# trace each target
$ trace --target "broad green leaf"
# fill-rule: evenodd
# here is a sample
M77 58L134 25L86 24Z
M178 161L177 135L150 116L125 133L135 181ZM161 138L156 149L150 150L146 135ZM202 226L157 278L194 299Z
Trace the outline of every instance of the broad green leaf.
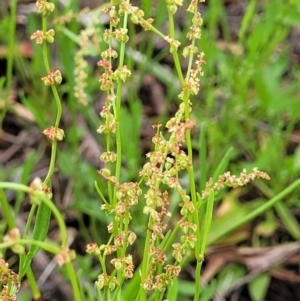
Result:
M256 277L249 283L248 287L249 293L253 301L264 301L267 293L270 282L270 275L267 273L262 273Z

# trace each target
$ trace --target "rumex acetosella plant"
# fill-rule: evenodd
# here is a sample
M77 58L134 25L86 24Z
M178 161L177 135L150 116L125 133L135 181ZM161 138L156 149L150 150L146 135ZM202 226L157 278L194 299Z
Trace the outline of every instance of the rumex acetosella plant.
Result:
M52 190L51 183L55 167L58 142L63 140L64 136L64 131L59 127L62 113L62 109L61 102L57 87L62 81L62 76L60 70L51 70L50 65L48 51L48 43L54 43L55 32L52 28L48 29L48 17L53 13L55 6L53 3L41 0L37 0L36 5L42 21L42 28L35 31L30 38L42 47L42 54L45 71L45 76L41 77L41 82L45 85L51 87L53 98L56 104L57 109L54 124L43 131L44 135L48 138L51 145L51 155L47 174L44 180L37 178L28 186L16 183L4 182L0 182L0 201L9 230L0 246L1 254L3 249L10 248L14 253L19 255L19 267L18 274L14 273L9 267L7 262L0 260L0 300L7 301L17 300L17 295L22 279L26 276L33 294L34 300L40 300L41 295L31 268L31 264L33 259L41 248L56 255L58 265L65 265L74 291L75 300L80 300L80 296L78 284L71 261L75 257L75 253L67 248L68 242L66 228L61 214L52 201ZM16 217L10 209L6 198L3 192L3 188L13 189L20 192L28 194L30 201L31 207L24 231L22 235L16 225ZM61 239L61 246L45 241L49 227L51 213L56 218L60 229ZM30 229L34 219L34 225L32 231ZM28 251L24 246L29 245Z
M100 114L103 120L97 132L106 136L107 150L99 158L107 165L98 172L107 181L108 189L107 198L100 190L99 192L104 204L100 208L113 218L108 227L110 237L107 244L98 245L94 243L87 244L87 252L97 256L102 268L96 284L101 300L122 300L122 292L128 282L137 272L139 279L139 286L130 297L136 300L146 300L152 295L153 300L163 300L167 290L172 287L174 279L178 277L186 259L193 255L196 260L196 287L194 300L198 300L200 295L200 275L211 216L214 190L218 190L226 186L234 187L246 185L249 181L258 178L268 179L268 175L255 169L248 175L244 170L238 178L227 173L222 175L216 183L208 182L202 195L196 191L196 187L193 166L191 132L196 122L190 118L192 107L192 97L198 94L200 86L199 79L203 74L204 55L196 45L201 36L202 17L198 9L198 1L191 1L187 8L187 14L192 23L187 34L188 45L181 45L175 37L174 15L183 1L167 0L169 31L166 35L153 26L153 19L147 18L142 10L126 1L111 1L104 11L110 15L110 28L105 30L103 38L108 47L101 54L101 58L97 65L103 70L99 78L101 90L106 93L106 102ZM129 39L127 26L127 22L132 22L147 31L151 31L165 40L173 57L175 68L182 90L178 96L180 103L178 111L165 125L167 133L161 123L153 125L156 133L152 139L154 149L146 155L147 160L139 174L141 179L139 183L120 183L122 150L121 140L122 130L120 126L121 94L123 83L130 80L131 71L124 63L125 47ZM130 229L130 223L133 218L132 209L139 202L143 202L143 212L147 217L147 231L144 243L144 250L141 262L136 268L130 250L138 236ZM176 227L167 231L171 216L169 209L170 195L174 190L180 197L179 209L181 217ZM199 221L199 210L206 199L209 199L206 223ZM189 178L189 189L184 189L180 183L180 173L187 170ZM182 56L188 60L188 68L184 75L181 66ZM113 69L115 60L118 67ZM111 145L116 145L116 150L112 149ZM200 230L200 224L206 226ZM113 47L115 41L119 44ZM109 265L114 267L108 269Z
M186 262L194 258L196 263L194 300L198 300L201 292L200 277L208 233L212 216L214 192L224 187L235 187L245 185L256 178L269 179L268 175L256 169L248 173L244 170L238 178L225 172L214 184L210 179L203 192L197 191L193 165L193 154L191 132L196 125L191 117L193 97L198 94L200 87L199 81L203 73L204 55L197 46L201 35L202 18L198 8L199 1L189 1L186 11L186 19L191 22L187 37L188 45L183 45L175 38L175 23L174 16L184 1L165 0L168 13L168 33L164 33L154 26L153 19L147 17L139 7L134 6L128 1L109 1L102 11L110 16L110 24L101 37L108 47L102 50L98 65L101 72L99 78L100 88L106 95L106 101L100 113L103 121L97 131L106 138L106 151L102 153L100 159L105 165L98 173L107 183L107 191L102 191L96 187L103 203L101 209L112 218L107 227L110 237L106 244L88 243L86 251L98 258L101 268L98 278L95 284L97 300L159 300L164 300L174 284ZM154 149L146 155L146 162L137 174L140 178L139 182L121 182L122 144L122 129L120 125L122 88L131 78L131 71L125 64L125 54L126 44L129 40L128 27L129 21L164 39L174 60L174 67L181 86L181 91L178 96L180 103L174 117L170 118L165 125L159 123L152 126L156 132L152 139ZM32 34L31 38L42 46L46 74L42 79L44 84L51 87L57 107L57 115L54 125L43 131L52 145L51 159L48 173L44 181L36 180L29 186L7 183L2 183L1 188L19 189L29 194L32 206L24 233L20 234L7 207L3 201L10 231L0 249L9 247L20 256L19 274L12 273L5 261L0 261L0 277L3 287L0 300L14 300L17 288L25 274L30 281L31 288L37 299L39 294L31 269L31 261L41 247L56 255L58 264L65 266L73 289L75 300L84 300L71 262L75 257L75 253L68 249L66 229L61 214L52 202L51 181L56 160L57 142L64 139L64 131L59 128L61 113L61 102L56 86L62 82L62 73L58 70L51 71L48 57L47 44L54 42L55 32L47 27L47 18L55 8L53 3L42 0L37 0L37 7L42 19L43 28ZM133 247L141 238L131 229L131 221L135 218L132 208L139 203L143 205L143 213L147 218L146 235L142 238L144 247L141 262L137 262L131 253ZM57 221L61 234L61 245L55 245L44 241L47 235L51 211ZM180 199L178 211L180 215L175 227L171 224L172 217L169 210L171 193L176 193ZM183 188L180 179L182 172L188 172L189 186ZM86 104L84 91L77 89L75 92L81 103ZM199 212L205 206L206 210L204 221L199 219ZM28 235L34 214L36 216L32 236ZM184 73L181 65L183 59L188 60L187 69ZM75 57L85 66L82 54ZM84 79L84 75L77 71L76 75ZM30 245L28 253L23 245Z

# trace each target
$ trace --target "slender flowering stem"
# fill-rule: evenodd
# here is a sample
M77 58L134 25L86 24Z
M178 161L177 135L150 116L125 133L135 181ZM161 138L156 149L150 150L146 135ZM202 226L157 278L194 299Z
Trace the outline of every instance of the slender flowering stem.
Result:
M54 171L56 158L57 146L57 141L56 139L52 141L50 162L48 172L44 181L45 184L48 185L50 184L50 181ZM59 125L61 117L62 112L62 108L60 98L58 94L57 89L55 85L51 85L52 93L53 93L57 108L57 112L55 124L55 129L57 129ZM45 68L47 73L50 73L50 66L49 62L48 53L47 43L45 40L42 46L43 59ZM47 16L42 17L42 23L43 35L46 36L47 29Z
M117 83L116 100L116 122L117 126L116 135L117 159L116 164L116 178L119 183L120 178L121 168L122 153L122 149L121 130L120 125L121 119L120 121L121 107L121 97L123 84L121 79L118 79ZM125 42L121 42L120 45L118 66L121 67L124 65L125 53ZM126 12L124 13L122 29L127 29L128 17L128 13ZM114 202L116 201L116 197L114 194ZM129 0L125 1L129 4Z

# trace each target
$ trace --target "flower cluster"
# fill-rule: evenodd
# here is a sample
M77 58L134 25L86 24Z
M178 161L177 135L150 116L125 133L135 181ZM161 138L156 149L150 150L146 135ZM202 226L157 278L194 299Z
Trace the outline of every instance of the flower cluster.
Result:
M106 274L103 273L98 276L98 281L97 279L96 284L99 289L103 289L104 287L108 287L111 291L115 289L116 286L119 286L119 282L118 282L116 277L114 276L112 276L112 277Z
M47 76L41 78L41 79L47 87L48 86L53 85L57 85L61 84L62 80L62 76L60 71L58 70L51 70L47 75Z
M74 250L71 250L67 248L64 249L63 248L57 256L56 255L56 260L59 266L61 266L67 263L72 261L76 256L76 254Z
M20 232L18 228L14 228L9 231L9 234L4 237L4 242L14 242L19 239L21 238ZM16 243L14 243L11 247L11 249L14 253L19 254L23 254L25 253L25 249L23 245Z
M175 115L166 124L166 134L161 130L162 124L157 124L152 127L157 130L152 139L154 149L146 154L147 160L139 174L146 187L143 196L144 203L143 212L146 216L148 221L145 243L145 247L140 270L142 294L146 297L148 291L155 290L163 295L166 289L172 285L174 278L178 276L181 270L180 263L194 250L198 265L202 264L204 253L199 249L201 236L199 229L198 211L199 205L195 189L192 160L192 144L190 134L195 125L195 121L190 118L192 107L190 96L198 94L200 88L199 78L203 73L204 55L196 46L195 40L201 38L201 26L203 21L201 15L197 10L199 1L191 0L187 11L192 13L192 23L187 34L187 39L191 43L183 48L182 56L188 58L188 69L186 77L183 76L178 55L180 44L174 37L174 28L166 36L152 25L153 19L145 19L144 12L139 8L125 1L115 0L104 8L104 12L110 15L110 27L103 33L103 40L108 44L108 48L102 52L98 65L101 69L101 73L99 77L100 89L106 93L106 100L100 114L104 121L97 131L108 136L112 133L120 134L118 110L120 106L120 94L114 92L116 86L122 87L122 83L127 81L132 72L124 65L121 57L124 44L128 41L128 31L125 25L120 26L120 21L125 14L130 16L132 22L156 33L170 45L170 51L174 58L175 64L182 86L182 91L178 96L181 102ZM95 243L88 244L86 249L87 253L97 256L102 266L106 264L107 256L113 257L110 262L115 270L109 275L105 266L96 283L99 289L113 290L122 285L123 280L133 277L134 269L132 256L127 253L128 248L136 241L136 234L129 228L132 218L132 207L137 204L142 192L140 184L131 182L120 183L118 172L114 175L111 168L113 162L121 162L118 150L118 140L116 139L117 149L116 154L110 147L100 156L100 160L108 165L97 172L107 181L110 192L110 198L109 202L101 194L104 204L100 207L108 215L112 215L112 220L108 226L109 239L107 243L99 246ZM269 178L265 173L255 170L249 174L243 172L238 179L228 173L223 175L216 184L209 182L202 196L205 197L211 189L219 189L225 186L234 186L244 185L254 178ZM171 239L165 234L171 214L169 210L170 197L170 191L175 191L180 198L179 207L181 216L176 227L170 230L175 232ZM173 15L182 4L183 0L166 0L169 18L171 23ZM191 192L186 191L180 182L180 173L188 170ZM114 47L113 39L121 45L119 52ZM114 60L120 57L119 66L115 67Z
M0 300L10 301L14 301L17 300L16 294L19 289L20 285L20 283L18 279L18 275L10 269L9 270L8 264L2 259L0 259L0 282L2 289L0 293Z
M125 231L116 236L114 240L114 244L106 245L101 245L99 246L95 243L89 243L86 248L86 252L89 254L92 254L96 256L105 258L108 255L115 253L117 249L121 249L124 245L124 238ZM128 279L133 277L134 267L131 254L121 258L117 257L110 260L110 262L118 272L120 272L124 279ZM106 286L112 291L115 287L119 285L114 276L111 276L106 273L101 273L98 277L97 285L100 289ZM128 231L128 236L126 240L130 244L132 244L136 238L136 235L132 231ZM108 228L112 228L113 226L111 223Z
M42 44L45 40L49 43L53 43L54 41L55 30L51 29L47 31L38 30L31 35L31 40L36 40L37 45L38 44ZM39 13L44 17L48 16L50 14L54 11L55 7L56 6L52 3L45 0L37 0L36 3L37 8L38 12Z
M167 7L168 9L171 14L173 15L177 12L178 8L178 7L183 5L183 0L168 0L166 1Z
M85 58L89 53L91 45L94 47L98 47L100 41L94 38L100 36L99 30L94 26L81 30L78 41L79 45L79 49L75 55L75 67L74 72L75 82L74 91L74 95L78 100L81 104L86 106L88 104L87 97L85 90L87 84L86 80L88 76L87 73L88 64Z
M133 256L129 255L122 258L115 258L111 260L111 262L117 270L122 272L122 277L126 279L134 277L133 276L134 266L132 261L132 257Z
M48 43L52 43L54 42L54 38L55 32L52 28L44 33L43 31L39 30L38 30L31 35L31 40L36 40L36 43L39 44L44 44L42 43L46 40Z
M111 27L105 30L103 36L103 41L107 43L109 47L101 52L101 58L97 64L101 69L101 74L99 75L100 89L106 93L106 100L100 114L104 121L98 128L97 132L107 134L116 133L117 129L116 112L115 108L116 104L115 86L125 82L131 77L131 71L126 65L120 64L114 71L113 66L113 60L117 59L119 55L117 51L112 46L112 41L114 40L121 44L127 43L129 39L127 28L118 27L121 16L123 12L122 9L117 10L120 7L111 4L104 7L103 12L109 14ZM112 162L117 158L102 156L102 160L106 162Z
M54 140L60 141L63 140L64 134L64 133L63 129L57 128L53 126L51 126L43 131L43 134L49 139L53 141Z
M111 235L110 243L98 246L96 243L91 243L87 245L86 252L94 255L100 258L102 258L101 261L105 261L106 256L111 255L120 250L125 254L126 249L136 241L136 234L129 229L129 224L132 218L131 211L132 206L137 205L138 199L142 192L139 187L138 183L130 182L120 184L117 182L115 177L111 175L109 169L103 168L98 172L102 176L116 188L116 204L108 203L102 205L100 209L104 210L107 214L114 214L113 222L109 223L108 227L108 231ZM134 267L131 254L121 257L115 257L109 261L124 279L132 278L134 270ZM111 276L106 273L104 273L98 276L98 280L96 283L99 288L107 287L111 290L120 285L119 284L115 277Z
M86 7L84 8L78 12L76 12L76 13L71 10L68 10L65 15L61 15L53 19L52 22L54 24L59 24L64 25L69 23L74 20L80 21L79 20L80 18L90 12L90 8Z
M131 5L131 4L124 1L123 0L120 6L120 12L123 13L123 11L129 13L131 17L131 21L135 24L137 24L143 27L144 30L149 31L147 30L152 30L153 28L152 24L154 20L152 18L144 19L144 11L139 8L139 7Z
M152 275L154 274L149 274L146 279L142 286L144 290L148 291L152 290L156 290L160 292L165 292L165 290L173 284L173 279L178 276L181 270L182 269L178 266L177 266L169 264L164 267L165 272L160 273L155 276Z
M115 212L115 218L117 221L127 225L131 219L130 211L132 206L137 205L139 196L141 195L142 191L137 183L133 182L121 183L123 184L116 183L114 184L116 188L116 193L117 203L114 209L111 205L106 204L102 206L102 209L108 212ZM105 178L108 180L110 178Z
M43 27L43 30L38 30L31 35L31 39L36 41L37 44L43 44L45 40L49 43L54 43L54 38L55 32L52 28L47 31L47 29ZM51 86L60 85L62 81L62 73L58 70L52 70L45 76L41 78L41 79L46 86ZM38 11L44 18L54 11L55 5L52 3L45 0L36 0L36 4ZM52 126L44 130L43 133L51 140L61 141L64 136L64 131L58 128L57 124L54 126L56 127ZM49 70L48 64L46 64L46 69ZM53 94L56 95L57 93Z
M140 173L149 189L145 195L146 205L144 208L144 213L150 216L149 229L151 233L150 246L150 262L151 268L143 284L145 290L155 289L163 292L172 282L172 279L177 276L180 270L178 265L182 260L188 249L193 249L196 239L195 233L197 226L191 222L184 221L192 213L196 210L190 198L190 197L182 187L178 180L180 171L184 170L191 166L191 163L188 156L182 149L182 145L185 141L186 137L186 132L192 129L196 122L184 118L185 104L181 103L179 109L173 118L167 122L166 127L170 134L169 139L165 139L160 130L161 124L156 125L157 132L152 141L154 145L154 151L147 154L149 161L144 166ZM163 191L159 188L160 183L165 185L170 189L175 189L179 194L182 200L180 204L183 217L178 226L182 229L181 243L177 243L173 244L174 250L172 254L177 264L165 266L166 272L155 274L159 264L160 265L164 262L166 258L162 251L157 249L155 246L158 239L163 239L166 226L166 217L170 217L170 212L168 211L169 197L167 190Z
M260 171L256 168L254 168L249 174L245 169L241 172L239 177L230 174L230 172L227 172L219 176L219 177L216 183L213 183L212 179L209 180L206 184L204 191L202 191L202 199L206 198L209 194L211 189L217 191L225 187L230 187L235 188L240 186L244 186L255 179L260 179L270 180L270 178L268 174L264 172Z
M54 11L55 7L55 5L53 3L45 1L46 0L37 0L36 3L37 8L39 13L43 15L44 17L47 16Z

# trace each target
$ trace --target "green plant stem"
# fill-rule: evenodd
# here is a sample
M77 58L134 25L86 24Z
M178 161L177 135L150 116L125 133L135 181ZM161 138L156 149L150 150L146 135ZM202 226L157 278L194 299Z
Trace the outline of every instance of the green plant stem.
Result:
M50 73L50 66L49 62L48 55L47 41L45 40L44 39L42 46L42 52L44 64L45 68L47 73ZM45 15L42 19L42 26L43 34L45 37L47 30L47 18Z
M50 184L51 178L54 172L55 166L56 157L57 145L57 140L53 140L52 142L51 149L51 156L49 166L48 172L44 181L45 185L50 186Z
M27 279L33 295L33 299L36 300L41 300L41 294L36 281L33 273L31 267L29 267L26 273Z
M115 175L118 183L120 179L121 170L122 150L122 144L120 127L121 103L122 90L123 84L121 80L119 79L117 83L116 100L116 122L117 126L116 135L116 144L117 152L116 167L116 171ZM125 53L125 43L121 43L120 45L119 56L118 66L121 67L124 65ZM125 29L127 28L128 18L128 13L126 12L125 11L124 15L122 28ZM114 206L116 202L116 193L114 193ZM129 4L129 0L125 1Z
M62 107L59 95L58 96L58 92L57 89L55 85L51 85L52 92L54 96L56 102L57 110L57 114L55 124L55 126L56 130L59 126L61 118L62 112Z
M67 247L68 240L66 226L64 222L64 220L60 212L54 204L50 199L44 198L43 201L45 204L51 211L55 217L57 221L59 228L60 234L61 236L62 246L61 246L63 249Z
M192 68L192 66L194 59L194 55L192 52L189 56L188 63L188 67L186 76L186 80L188 80L189 79ZM195 46L195 39L193 39L191 43L192 46Z
M185 80L182 73L180 60L179 59L178 53L175 51L170 52L172 53L173 58L174 62L178 77L179 77L180 83L183 89L184 89L185 85Z
M202 124L201 129L199 142L200 158L200 192L204 190L206 185L207 179L207 157L206 138L206 128L205 124Z
M44 181L45 184L48 185L53 174L55 165L57 148L57 140L53 140L52 142L51 151L51 155L49 167L48 172ZM55 85L51 85L52 93L53 93L57 108L57 113L55 123L55 129L56 131L59 126L59 125L62 113L62 108L60 98L58 94L57 89ZM48 50L47 45L48 47L47 41L44 41L42 45L42 50L44 65L47 73L49 74L50 72L50 66L48 56ZM47 31L47 17L44 16L42 20L42 24L43 34L45 35Z
M140 301L145 301L146 299L146 293L143 287L142 286L144 283L146 279L148 264L149 249L150 243L150 238L151 234L149 230L148 231L147 229L146 241L145 239L143 258L142 264L141 279L141 284L139 297ZM148 225L151 225L152 223L152 219L150 216L149 220ZM147 228L149 229L149 227Z
M0 182L0 188L9 189L17 190L29 193L30 192L30 188L27 186L23 184L18 183L6 182Z
M31 245L35 245L38 246L48 252L55 254L59 254L60 252L60 248L52 243L49 243L35 240L31 239L15 239L17 240L1 243L0 244L0 250L2 249L6 249L16 244L27 245L27 244Z
M190 164L187 169L188 169L189 181L191 196L192 201L195 208L195 212L193 214L193 220L197 228L196 232L197 240L199 243L201 237L200 233L200 229L199 225L200 225L198 212L197 207L198 209L196 190L194 172L192 163L193 161L193 154L191 136L190 130L186 130L186 143L188 155L189 160ZM190 112L189 97L188 90L185 88L183 91L183 98L185 105L185 120L189 120L190 118ZM195 257L197 261L197 265L201 260L200 259L200 245L198 242L195 246Z
M191 197L195 210L192 217L194 222L197 227L196 233L197 241L195 245L195 257L197 261L196 266L196 281L200 282L200 276L202 261L200 250L200 238L201 238L199 217L197 207L198 209L196 190L194 172L192 163L193 161L192 145L191 136L190 130L186 130L186 140L187 152L190 164L187 169L188 171ZM188 72L185 80L183 76L179 57L178 52L174 50L171 45L171 52L173 56L174 61L176 70L183 90L183 98L185 113L185 119L186 121L190 120L190 114L189 91L186 85L186 81L188 81L192 65L193 59L193 53L189 57ZM169 20L169 28L170 36L173 40L175 37L175 32L173 15L168 10ZM194 297L194 300L199 300L200 294L200 284L196 285L196 289Z
M285 197L299 186L300 186L300 178L299 178L289 186L267 202L258 208L247 215L241 220L238 220L234 222L228 227L226 228L221 232L212 240L208 239L208 243L206 244L210 245L214 243L236 229L252 220L258 216L262 214L274 206L274 205Z
M202 266L204 258L204 256L207 244L207 239L211 226L212 218L213 214L214 196L214 190L211 190L207 201L207 205L206 209L204 225L202 228L201 234L201 238L202 238L199 244L200 246L200 256L199 261L198 261L196 266L195 281L195 290L194 301L198 301L201 294L201 278L200 280Z
M112 206L114 203L113 188L111 182L108 182L108 193L109 201L112 202ZM111 133L108 133L106 136L106 150L107 152L111 150ZM107 164L107 168L110 170L112 170L112 162L108 162Z
M67 270L69 278L71 282L72 287L75 300L76 301L81 301L81 295L75 271L73 266L71 262L67 262L66 265Z
M35 213L37 206L36 204L33 204L31 207L26 223L23 236L23 239L26 239L28 235L30 228L31 222ZM19 269L19 271L22 271L22 268L24 264L25 258L25 254L20 254ZM19 276L20 278L20 274L19 272Z

